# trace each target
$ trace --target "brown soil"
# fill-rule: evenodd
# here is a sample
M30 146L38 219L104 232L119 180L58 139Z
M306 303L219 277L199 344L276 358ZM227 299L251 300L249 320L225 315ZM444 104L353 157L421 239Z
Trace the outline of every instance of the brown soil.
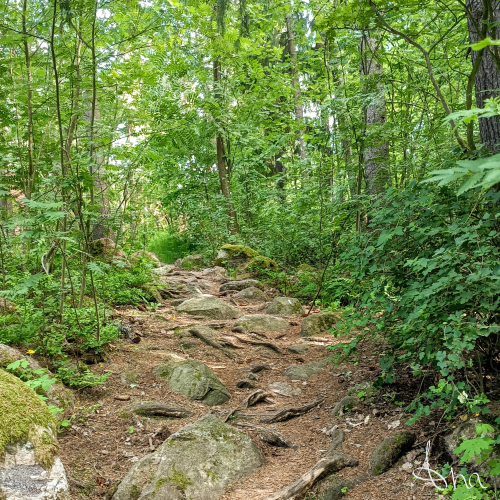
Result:
M300 445L298 449L277 448L264 444L248 431L256 443L264 452L266 463L254 474L233 484L221 500L259 500L295 481L321 458L331 441L325 431L335 425L347 432L343 451L359 460L359 467L338 472L337 476L351 478L366 472L371 451L389 433L388 424L400 419L402 430L405 417L397 404L399 394L414 392L413 386L383 387L375 403L361 404L349 414L341 418L332 416L331 410L355 383L374 380L379 374L379 358L382 346L366 345L361 348L358 365L346 363L335 369L332 364L306 381L291 381L283 375L288 365L317 361L330 355L321 342L308 342L309 350L303 355L290 354L285 347L303 342L299 335L301 318L287 317L291 325L285 337L273 341L284 351L280 355L266 348L242 344L243 349L234 350L235 360L225 357L220 351L200 342L197 346L185 349L180 346L180 338L172 333L175 326L215 323L211 321L199 321L178 313L166 302L154 312L144 312L132 307L116 309L116 315L123 323L130 324L134 333L142 336L140 344L120 342L110 348L107 361L91 367L94 374L111 373L104 385L78 392L75 406L65 417L73 416L72 425L60 435L60 455L70 479L72 498L103 498L116 482L124 477L134 461L149 453L163 441L157 431L166 425L172 433L210 411L223 419L249 394L248 389L237 389L235 383L245 377L245 367L258 363L269 363L273 369L260 372L255 387L267 390L270 383L278 381L286 382L301 390L301 394L290 398L273 394L274 404L260 403L244 412L262 414L289 405L297 405L318 399L323 401L319 407L306 414L271 426L290 440ZM168 390L167 383L152 374L152 369L173 354L186 359L199 359L213 369L231 393L231 400L224 405L209 407ZM434 490L401 469L403 459L390 470L356 487L345 495L346 500L385 500L389 498L409 500L436 498ZM129 416L124 411L132 402L153 401L183 406L194 413L192 418L164 420ZM432 415L410 427L417 435L416 449L423 450L427 439L434 436L439 416ZM227 322L217 332L230 334L232 322ZM126 373L136 373L138 381L123 380ZM209 293L217 295L220 283L213 283ZM116 396L130 396L130 401L119 401ZM244 312L254 309L254 305L240 308ZM329 345L340 341L330 336ZM269 332L269 338L277 337L278 333Z

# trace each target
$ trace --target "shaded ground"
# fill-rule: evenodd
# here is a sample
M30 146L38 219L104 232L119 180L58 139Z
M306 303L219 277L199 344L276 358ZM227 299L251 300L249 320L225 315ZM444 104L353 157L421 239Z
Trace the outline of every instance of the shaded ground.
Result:
M283 350L281 355L267 348L241 344L243 348L233 351L236 359L229 359L219 351L201 342L187 349L181 346L181 339L172 330L177 326L207 324L218 327L217 333L230 335L233 321L201 321L177 312L166 302L154 312L145 312L133 307L116 310L116 314L123 323L130 325L134 335L142 335L140 344L125 342L114 345L106 362L91 367L95 374L111 373L104 385L78 393L72 426L60 436L61 457L70 478L72 498L102 498L115 482L124 477L134 461L151 452L166 436L165 425L171 433L211 411L223 420L249 393L249 389L238 389L235 383L245 377L245 368L256 363L269 363L273 369L259 372L255 387L267 390L271 382L286 382L302 392L290 398L273 394L274 404L261 403L245 411L250 421L257 421L260 415L280 407L304 403L318 399L323 401L319 407L304 415L269 426L300 446L297 450L272 447L262 443L252 432L248 433L265 454L266 463L254 474L233 484L221 500L259 500L293 482L317 462L329 445L330 439L325 431L336 425L347 432L343 451L359 460L359 467L338 472L338 477L354 477L366 471L371 451L390 432L389 427L402 428L404 418L401 408L394 403L399 401L397 391L409 394L418 390L409 378L398 387L390 387L381 391L376 402L360 403L346 418L333 417L331 410L353 384L373 380L378 376L381 346L365 345L360 352L360 361L356 366L347 363L336 369L330 364L320 373L305 381L290 381L283 373L288 365L313 362L329 357L324 345L339 341L328 336L327 342L307 342L308 351L300 355L287 352L287 346L305 342L299 335L301 318L287 317L290 327L285 336L272 341ZM152 374L152 368L173 355L186 359L201 360L216 373L231 393L231 400L222 406L208 407L168 390L166 383ZM402 461L391 470L356 487L345 496L348 500L425 499L437 497L433 489L414 479L410 473L401 470ZM132 402L155 401L181 406L193 412L192 418L166 420L131 416L125 410ZM416 449L423 452L426 440L435 434L437 423L432 416L412 427L417 435ZM220 284L204 279L204 291L217 295ZM176 279L199 279L201 275L185 271L177 275ZM239 307L243 313L254 312L259 306ZM436 456L440 453L439 436L435 442ZM273 339L278 333L268 332L269 339ZM116 399L130 396L128 402ZM424 461L421 454L416 460Z

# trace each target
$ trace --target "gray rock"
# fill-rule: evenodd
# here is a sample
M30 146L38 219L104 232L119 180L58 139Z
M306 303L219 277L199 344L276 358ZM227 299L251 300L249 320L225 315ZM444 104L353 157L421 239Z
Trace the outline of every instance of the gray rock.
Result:
M259 376L258 375L254 373L250 373L247 378L250 380L257 381L259 380Z
M123 372L125 373L120 374L120 382L124 385L129 386L132 384L136 385L139 384L139 377L136 373L132 372Z
M346 396L340 400L335 406L332 411L332 415L336 416L342 411L351 409L359 404L359 400L355 397L351 396Z
M202 344L201 343L199 340L195 339L191 339L187 338L188 339L184 339L179 342L179 346L182 348L189 349L189 348L198 347Z
M248 331L278 331L287 330L289 326L288 322L281 318L266 315L256 314L254 315L246 315L240 318L234 323L233 327L237 327L240 326L244 328Z
M219 290L220 293L232 290L237 291L241 291L247 288L253 287L263 289L263 285L259 281L252 279L245 279L247 280L242 280L230 281L222 285Z
M405 453L411 449L415 441L415 436L412 432L406 431L401 431L389 435L380 442L373 451L370 458L369 467L371 474L376 476L385 472L395 464Z
M245 388L250 389L255 387L254 385L250 380L246 379L239 380L241 381L236 382L236 387L241 388Z
M214 500L220 497L233 482L254 472L264 463L264 456L245 433L219 420L211 413L173 434L152 454L145 456L134 465L117 488L112 500L149 500L155 498L173 500Z
M304 318L301 329L300 335L303 337L317 336L322 335L336 324L342 320L342 316L340 312L325 312L317 314L313 314Z
M296 345L291 345L287 347L287 350L292 353L297 354L303 354L308 351L309 347L305 344L300 344Z
M242 315L237 309L220 299L213 296L209 296L208 295L188 299L175 309L180 312L185 312L191 315L206 317L212 319L225 320L238 318Z
M267 310L267 314L275 314L288 316L289 315L300 315L304 312L300 303L298 299L294 298L284 297L275 297L269 306Z
M307 364L295 365L288 366L285 370L285 375L289 378L293 380L295 379L306 380L312 376L322 371L326 367L328 363L328 359L324 360Z
M233 299L237 300L240 302L260 302L258 303L264 302L268 300L267 295L257 287L251 286L253 287L246 288L237 293L233 295Z
M193 336L189 330L196 329L206 337L214 337L214 331L209 327L205 325L196 324L192 324L186 326L174 328L174 335L184 339L184 338Z
M204 258L203 255L199 254L194 254L196 255L190 255L183 258L181 262L179 267L189 270L192 269L199 268L203 267L204 262Z
M172 361L154 368L153 373L158 376L168 380L170 390L184 394L193 400L198 400L205 404L210 406L223 404L230 399L231 395L213 371L201 362L196 360L185 360L187 361L177 362Z
M290 384L282 382L274 382L269 385L269 390L275 393L283 396L290 397L301 394L301 389L296 389L294 390Z

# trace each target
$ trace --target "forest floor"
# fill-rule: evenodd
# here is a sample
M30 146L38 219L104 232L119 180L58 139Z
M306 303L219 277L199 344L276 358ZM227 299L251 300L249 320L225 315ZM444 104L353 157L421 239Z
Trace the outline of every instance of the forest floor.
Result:
M351 413L353 419L362 423L354 425L350 419L332 416L331 410L352 385L364 381L373 381L379 374L379 359L384 345L365 344L360 348L359 364L345 363L336 369L331 363L321 372L304 381L292 381L283 375L286 366L322 360L330 355L325 345L340 342L326 333L325 341L309 341L300 336L301 316L284 317L291 324L285 336L271 341L282 349L281 355L265 347L243 344L241 349L234 350L235 358L231 359L201 341L189 349L183 348L181 338L173 333L174 327L205 324L217 329L217 333L231 335L232 321L196 320L186 314L180 314L165 300L156 311L141 311L132 306L115 309L115 314L122 323L130 325L134 334L141 337L140 343L120 342L113 346L104 362L91 365L95 374L110 373L109 377L103 385L77 392L72 425L60 435L60 455L70 479L71 498L103 498L115 482L123 478L136 460L150 453L163 442L157 431L166 425L171 433L211 412L223 419L249 394L249 389L238 389L234 383L244 378L250 365L266 362L272 369L259 372L255 387L267 390L271 382L287 382L301 393L289 398L271 393L275 404L260 403L245 412L259 415L283 407L321 400L321 405L305 414L273 425L274 429L298 445L298 449L277 448L263 443L252 431L248 432L267 460L256 473L233 484L221 500L260 500L295 481L318 461L329 445L330 437L324 432L336 424L347 433L343 451L359 461L359 467L342 469L337 477L352 478L367 471L371 451L390 432L389 427L402 429L405 418L392 390L382 390L377 400L369 404L360 403ZM209 407L169 390L165 381L155 376L151 369L172 357L200 360L213 370L231 393L231 399L222 406ZM391 469L349 490L344 498L348 500L385 500L389 498L409 500L436 498L435 490L402 469L403 459ZM153 401L181 406L194 412L191 418L163 420L131 416L125 410L132 402ZM425 442L436 434L435 423L425 419L410 427L416 434L417 459L423 462ZM212 281L200 272L183 271L176 274L176 280L197 281L204 284L203 292L219 296L220 282ZM287 346L306 343L309 349L299 356L288 351ZM243 314L256 313L257 305L238 307ZM278 333L268 332L269 339L273 339ZM229 302L230 298L220 297Z

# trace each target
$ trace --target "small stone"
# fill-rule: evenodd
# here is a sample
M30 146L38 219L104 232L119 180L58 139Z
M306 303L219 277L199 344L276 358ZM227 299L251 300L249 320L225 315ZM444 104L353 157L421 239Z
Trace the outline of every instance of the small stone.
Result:
M248 379L251 380L257 381L259 380L259 376L258 375L254 373L250 373L248 376Z
M302 354L306 353L309 349L309 347L305 344L299 344L297 345L291 345L287 347L287 350L292 353L297 354Z
M109 451L105 450L101 450L101 454L104 455L108 455L109 453Z
M129 401L131 399L130 395L120 394L114 396L114 399L120 401Z
M244 379L237 382L236 385L239 388L245 388L250 389L255 387L253 383L249 380L248 379Z

